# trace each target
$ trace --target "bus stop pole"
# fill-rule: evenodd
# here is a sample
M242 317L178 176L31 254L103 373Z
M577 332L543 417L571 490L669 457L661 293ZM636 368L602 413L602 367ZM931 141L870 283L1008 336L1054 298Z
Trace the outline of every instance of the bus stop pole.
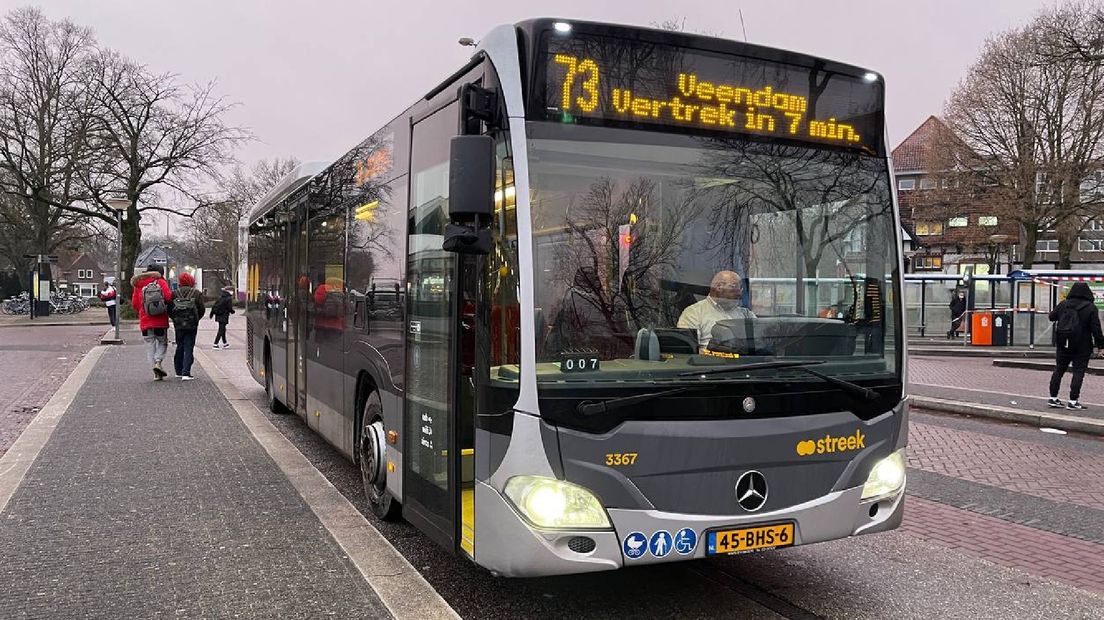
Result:
M1030 309L1029 330L1029 348L1034 350L1035 342L1035 329L1036 307L1036 290L1035 281L1031 279Z
M926 280L920 280L921 293L920 298L921 303L920 310L920 337L925 337L926 325Z

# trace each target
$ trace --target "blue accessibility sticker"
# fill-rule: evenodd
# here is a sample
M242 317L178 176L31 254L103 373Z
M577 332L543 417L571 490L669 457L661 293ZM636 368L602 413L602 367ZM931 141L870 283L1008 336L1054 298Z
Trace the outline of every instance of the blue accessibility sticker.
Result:
M674 541L674 548L677 553L681 555L690 555L695 549L698 537L695 530L688 528L682 528L675 534Z
M660 558L664 557L670 553L672 545L672 538L669 532L665 530L660 530L653 534L649 541L649 550L653 556Z
M623 552L626 558L631 559L638 559L642 557L648 549L647 544L647 538L642 532L633 532L626 536L623 542Z

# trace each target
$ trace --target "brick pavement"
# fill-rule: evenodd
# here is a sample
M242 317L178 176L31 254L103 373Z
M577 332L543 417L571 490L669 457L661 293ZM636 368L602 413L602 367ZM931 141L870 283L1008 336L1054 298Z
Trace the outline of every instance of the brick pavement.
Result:
M922 388L926 386L944 386L975 389L999 395L1007 395L999 403L1005 406L1016 406L1009 403L1014 400L1019 401L1021 396L1047 398L1050 372L1038 370L996 367L992 365L992 360L987 358L926 357L914 356L909 358L908 377L910 383ZM1090 404L1104 405L1104 377L1086 376L1080 398ZM1068 397L1069 375L1064 378L1061 397ZM926 393L921 389L917 393Z
M905 517L901 530L909 535L956 549L995 563L1098 592L1104 592L1104 545L1070 538L1022 525L1012 524L997 518L977 514L916 497L908 497Z
M145 617L167 615L190 617L293 616L386 617L388 612L275 464L244 427L231 407L200 369L198 381L153 383L140 345L109 347L0 517L0 617Z
M104 330L101 326L41 327L7 328L0 331L0 456L2 456L76 366L85 353L97 344Z
M1018 440L922 423L912 423L910 429L909 466L1056 501L1104 510L1104 456L1088 454L1077 450L1051 447L1024 440Z

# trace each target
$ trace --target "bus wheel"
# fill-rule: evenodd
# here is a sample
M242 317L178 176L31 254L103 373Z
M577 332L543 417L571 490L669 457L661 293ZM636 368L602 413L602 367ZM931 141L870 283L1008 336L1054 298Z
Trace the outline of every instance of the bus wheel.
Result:
M359 461L364 489L373 513L382 520L393 520L399 517L401 509L399 504L387 490L386 486L385 441L385 431L382 419L382 406L378 394L374 390L366 399L362 416L362 426L359 445Z
M265 379L264 384L267 404L270 411L277 414L283 414L288 412L287 408L276 398L273 382L271 356L266 347L264 366L264 373Z

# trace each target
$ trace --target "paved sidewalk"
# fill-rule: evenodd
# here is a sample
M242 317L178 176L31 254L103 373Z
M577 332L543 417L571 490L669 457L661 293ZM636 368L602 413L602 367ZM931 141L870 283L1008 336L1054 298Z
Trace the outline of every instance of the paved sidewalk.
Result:
M389 612L290 482L242 424L236 412L200 367L195 382L153 381L137 333L129 333L126 345L107 348L0 516L0 617L263 617L288 616L389 617Z
M1104 434L1104 379L1089 375L1085 379L1080 400L1088 406L1087 410L1075 411L1048 408L1047 403L1050 370L1018 367L998 367L988 358L945 357L909 357L909 392L915 396L914 407L1016 421L1028 424L1066 429L1072 431ZM1067 399L1070 379L1067 373L1060 396Z

